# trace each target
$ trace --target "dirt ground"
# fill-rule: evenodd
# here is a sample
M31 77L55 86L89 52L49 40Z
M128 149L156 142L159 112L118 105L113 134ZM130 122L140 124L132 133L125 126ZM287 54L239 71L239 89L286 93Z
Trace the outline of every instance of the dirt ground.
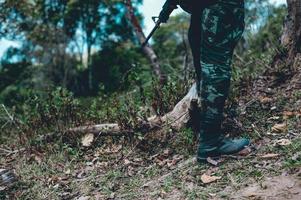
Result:
M257 183L253 184L234 193L231 199L259 199L257 200L264 199L282 200L286 199L299 200L301 197L301 181L300 177L298 178L288 175L281 175L283 176L278 176L270 178L268 178L261 183Z

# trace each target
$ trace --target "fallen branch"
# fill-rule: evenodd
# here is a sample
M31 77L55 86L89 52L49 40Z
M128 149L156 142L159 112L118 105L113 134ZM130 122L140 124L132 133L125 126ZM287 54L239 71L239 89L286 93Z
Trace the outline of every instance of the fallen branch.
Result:
M21 152L25 150L25 148L23 148L16 150L12 150L14 151L2 148L0 148L0 152L3 151L1 152L5 152L0 154L2 154L8 156L12 154L15 154Z
M85 126L73 128L69 129L68 132L83 133L90 133L100 135L120 135L121 132L126 132L128 133L130 131L122 131L120 127L119 127L117 123L113 123L111 124L102 124L89 126Z

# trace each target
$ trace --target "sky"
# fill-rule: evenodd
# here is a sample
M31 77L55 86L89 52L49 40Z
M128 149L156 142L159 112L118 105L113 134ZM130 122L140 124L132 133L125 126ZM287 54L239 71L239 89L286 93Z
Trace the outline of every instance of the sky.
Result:
M153 16L158 16L159 13L165 1L166 0L144 0L144 4L140 7L140 9L144 16L144 30L147 35L151 30L153 28L154 24L151 18ZM3 39L1 40L0 41L0 58L2 57L7 48L8 48L12 46L18 47L18 43ZM278 4L282 4L286 2L286 0L269 0L273 3ZM175 11L174 11L172 15L175 15L183 11L180 8Z
M159 13L163 5L166 0L144 0L144 3L142 7L141 6L141 11L143 14L145 18L144 19L144 29L146 34L148 34L151 30L153 28L154 24L151 18L153 16L158 16ZM286 3L286 0L270 0L271 3L274 3L278 5ZM178 14L179 13L184 11L180 10L182 9L180 8L175 11L174 11L172 15Z

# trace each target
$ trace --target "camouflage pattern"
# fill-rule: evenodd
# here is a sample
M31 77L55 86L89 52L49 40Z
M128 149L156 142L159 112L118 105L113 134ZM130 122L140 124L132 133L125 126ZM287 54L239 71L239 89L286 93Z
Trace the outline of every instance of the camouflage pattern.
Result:
M244 26L244 5L243 0L218 0L220 2L207 8L203 11L201 23L202 27L201 53L202 75L202 91L201 95L202 99L202 115L201 126L201 140L206 141L206 145L212 146L217 144L221 135L220 129L223 118L223 110L225 102L228 96L231 76L231 65L234 48L243 34Z

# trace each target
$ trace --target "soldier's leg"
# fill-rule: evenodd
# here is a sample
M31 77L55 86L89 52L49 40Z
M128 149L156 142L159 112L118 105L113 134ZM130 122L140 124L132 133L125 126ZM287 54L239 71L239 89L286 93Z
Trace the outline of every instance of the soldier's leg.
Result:
M245 139L235 140L230 140L224 139L221 130L221 125L223 118L223 110L229 91L231 75L231 64L233 51L243 32L244 22L244 7L240 0L229 0L224 3L220 3L212 6L204 11L202 19L202 33L201 52L202 74L202 114L200 138L200 142L198 152L198 158L202 160L209 156L218 156L224 154L230 154L235 153L243 149L245 145L248 145L249 141Z

